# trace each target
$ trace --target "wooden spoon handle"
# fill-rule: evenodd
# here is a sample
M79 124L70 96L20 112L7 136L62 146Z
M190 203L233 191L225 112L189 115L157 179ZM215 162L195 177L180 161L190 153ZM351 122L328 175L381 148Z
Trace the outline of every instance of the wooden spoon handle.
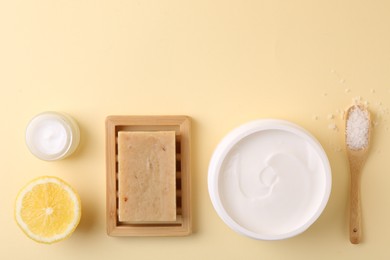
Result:
M361 239L362 230L361 229L361 213L360 190L360 177L358 173L353 173L352 171L351 178L351 183L350 206L350 240L352 244L359 244Z

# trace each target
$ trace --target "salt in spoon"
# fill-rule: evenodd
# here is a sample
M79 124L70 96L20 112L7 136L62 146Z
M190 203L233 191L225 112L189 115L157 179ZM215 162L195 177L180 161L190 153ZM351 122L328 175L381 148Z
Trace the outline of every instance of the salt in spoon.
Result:
M360 243L362 234L361 225L361 203L360 188L361 172L368 155L368 150L370 142L371 124L370 114L366 107L362 105L354 105L349 108L346 113L346 127L345 131L346 143L346 149L349 162L351 178L350 203L350 239L351 243L356 244Z

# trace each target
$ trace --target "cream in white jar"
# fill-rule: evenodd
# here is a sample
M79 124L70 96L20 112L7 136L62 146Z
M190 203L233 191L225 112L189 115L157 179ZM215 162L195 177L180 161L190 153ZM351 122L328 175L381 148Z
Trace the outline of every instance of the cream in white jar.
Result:
M29 123L26 130L26 143L31 153L42 160L51 161L63 159L72 154L78 146L80 139L80 130L75 120L66 114L55 112L45 112L35 116Z
M310 134L302 128L290 122L281 120L264 119L247 123L230 132L220 143L214 152L210 162L208 182L210 197L214 207L218 214L229 227L239 233L255 239L268 240L277 240L289 238L301 233L314 223L326 206L331 190L331 169L325 152L319 142Z

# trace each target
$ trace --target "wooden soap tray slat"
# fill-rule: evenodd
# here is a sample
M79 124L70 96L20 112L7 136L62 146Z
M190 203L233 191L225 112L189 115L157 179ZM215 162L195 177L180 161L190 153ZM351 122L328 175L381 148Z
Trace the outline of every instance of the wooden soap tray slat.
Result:
M191 196L190 190L191 186L190 169L190 118L186 116L109 116L106 120L106 187L107 232L111 236L183 236L191 234L192 230L191 217ZM118 218L118 131L175 131L176 151L176 221L169 222L149 223L136 223L120 222Z

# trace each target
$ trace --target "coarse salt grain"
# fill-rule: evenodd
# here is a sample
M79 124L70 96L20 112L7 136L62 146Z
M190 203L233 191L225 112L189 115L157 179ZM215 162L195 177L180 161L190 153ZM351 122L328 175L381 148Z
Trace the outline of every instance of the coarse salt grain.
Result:
M346 125L346 142L349 148L355 150L366 148L368 146L369 132L370 123L369 119L369 115L367 111L362 109L358 106L355 105L350 111L348 117Z
M338 130L337 125L335 123L331 123L328 125L328 129L330 129L336 131Z

